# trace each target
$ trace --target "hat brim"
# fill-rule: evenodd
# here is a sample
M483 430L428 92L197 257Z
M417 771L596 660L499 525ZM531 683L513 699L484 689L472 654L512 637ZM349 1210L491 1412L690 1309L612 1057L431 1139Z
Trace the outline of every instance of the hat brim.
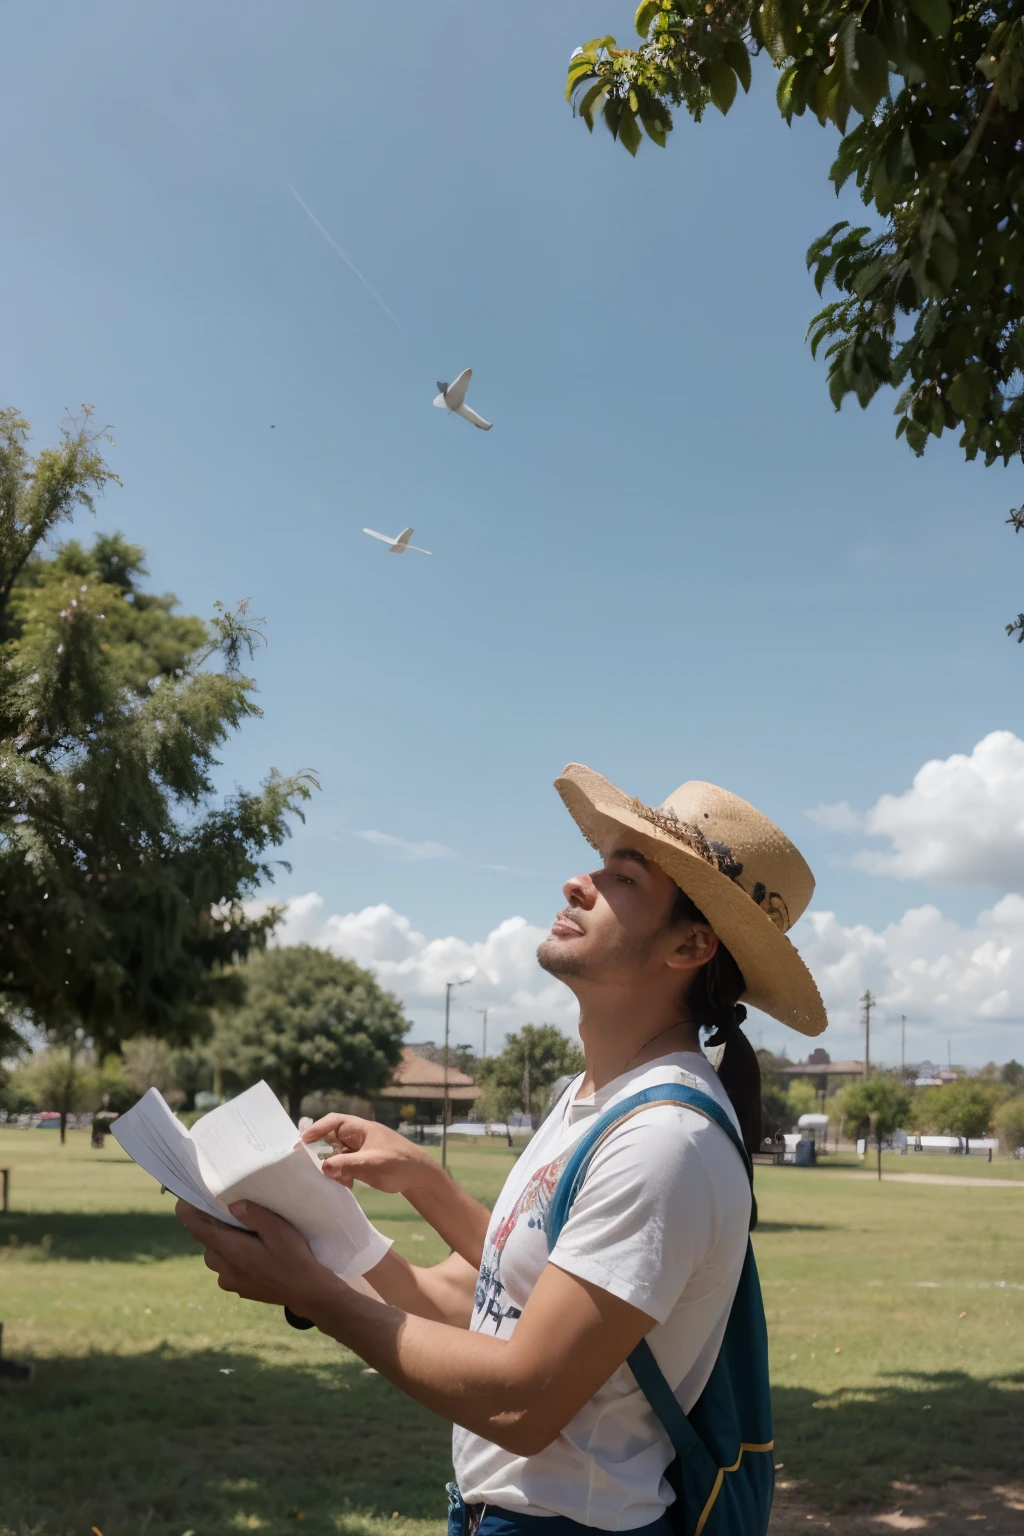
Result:
M655 861L696 904L741 969L745 984L744 1001L805 1036L816 1036L827 1028L827 1013L813 977L791 941L739 885L633 810L631 799L600 775L581 765L571 764L555 782L556 789L585 837L598 851L623 830L636 837L636 848Z

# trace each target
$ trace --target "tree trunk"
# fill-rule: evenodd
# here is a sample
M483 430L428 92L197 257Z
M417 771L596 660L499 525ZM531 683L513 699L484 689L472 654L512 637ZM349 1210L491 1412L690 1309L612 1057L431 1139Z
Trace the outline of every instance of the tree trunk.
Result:
M303 1087L301 1074L297 1073L291 1077L288 1095L288 1110L293 1120L298 1121L303 1093Z
M881 1181L882 1177L882 1138L879 1133L876 1137L877 1153L877 1172L878 1180Z

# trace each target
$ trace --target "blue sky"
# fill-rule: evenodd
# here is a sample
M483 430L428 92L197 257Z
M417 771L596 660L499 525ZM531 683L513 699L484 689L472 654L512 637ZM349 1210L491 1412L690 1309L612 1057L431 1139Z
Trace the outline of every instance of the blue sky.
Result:
M826 174L837 140L813 122L781 124L767 68L729 117L679 123L665 152L645 143L634 163L600 127L591 138L561 99L568 53L597 29L630 37L632 7L619 1L484 7L446 0L376 10L327 4L109 3L14 10L4 20L10 67L0 110L9 156L0 270L7 298L0 392L51 439L66 407L88 399L116 430L111 460L125 483L101 504L98 522L146 546L153 583L198 613L248 595L270 642L258 665L264 715L225 755L224 784L256 782L269 766L316 768L323 786L275 894L320 896L323 916L388 906L422 936L478 944L510 916L544 927L586 849L549 785L566 760L584 761L651 802L692 776L717 781L756 802L800 844L819 878L814 908L875 935L931 903L974 944L978 915L1022 882L1013 873L930 879L851 868L859 843L804 814L822 801L867 810L884 792L903 793L925 761L967 753L991 731L1020 732L1024 655L1001 630L1024 603L1024 553L1002 521L1021 496L1021 471L965 466L952 439L919 461L893 439L892 399L836 414L802 337L818 301L802 260L809 241L840 216ZM1017 986L948 1004L891 985L883 1032L910 996L915 1054L1021 1056ZM487 435L431 409L435 385L472 365L471 402L496 424ZM838 969L825 992L836 1017L834 1055L856 1050L855 992L873 973ZM434 556L394 558L359 530L410 525ZM289 181L393 312L395 325L293 201ZM436 1030L436 981L408 1000L419 1036ZM534 1008L493 984L499 1029ZM784 1030L764 1021L765 1043L782 1044Z

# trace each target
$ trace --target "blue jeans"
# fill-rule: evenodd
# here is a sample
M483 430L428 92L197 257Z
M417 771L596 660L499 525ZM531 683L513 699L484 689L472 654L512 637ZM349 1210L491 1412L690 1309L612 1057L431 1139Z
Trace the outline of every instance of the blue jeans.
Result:
M592 1533L594 1529L564 1516L536 1516L505 1510L495 1506L485 1506L481 1517L474 1527L470 1517L476 1510L468 1511L456 1483L448 1483L447 1488L449 1502L448 1525L448 1536L580 1536L584 1533ZM639 1529L636 1536L672 1536L672 1529L667 1513L663 1513L657 1520Z

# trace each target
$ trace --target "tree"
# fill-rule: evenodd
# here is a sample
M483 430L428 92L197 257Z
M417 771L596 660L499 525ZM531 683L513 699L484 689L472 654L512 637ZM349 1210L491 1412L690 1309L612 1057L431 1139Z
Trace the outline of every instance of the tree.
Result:
M842 1090L839 1096L846 1121L858 1128L868 1129L876 1139L878 1179L882 1178L881 1157L883 1140L890 1136L905 1123L911 1108L911 1094L898 1079L888 1073L876 1073L871 1078L854 1082Z
M760 1068L762 1103L762 1116L765 1139L770 1141L788 1122L790 1108L787 1093L787 1082L780 1070L783 1060L764 1048L757 1048L756 1053Z
M818 1112L820 1108L820 1098L814 1083L806 1079L797 1079L791 1082L786 1097L787 1110L791 1129L795 1128L801 1115Z
M985 1136L990 1128L996 1104L1002 1095L999 1091L975 1079L963 1078L944 1085L935 1091L930 1106L939 1133L963 1137L969 1150L970 1140Z
M98 1107L99 1100L98 1079L88 1052L84 1052L76 1042L69 1045L48 1048L35 1053L15 1071L16 1088L21 1097L30 1099L37 1108L60 1113L59 1129L61 1145L65 1143L68 1115Z
M432 1041L415 1044L415 1052L423 1058L439 1065L449 1065L469 1076L475 1076L480 1066L480 1060L470 1046L464 1044L449 1046L446 1059L445 1048Z
M1001 1143L1007 1152L1014 1153L1024 1145L1024 1094L1019 1094L1000 1105L995 1114L994 1121Z
M504 1120L518 1109L525 1115L537 1114L545 1092L559 1077L573 1075L583 1070L584 1060L581 1048L553 1026L526 1024L519 1032L508 1035L501 1054L481 1064L481 1076L491 1090L496 1110Z
M1000 1069L1000 1080L1005 1084L1015 1093L1024 1083L1024 1067L1013 1058Z
M142 551L116 535L99 536L89 550L75 541L55 549L46 545L65 520L116 479L101 457L104 433L93 431L89 409L65 427L60 446L29 454L28 425L14 410L0 411L0 1027L9 1043L31 1022L53 1039L70 1040L79 1028L104 1052L137 1033L185 1042L207 1026L206 1009L233 981L232 961L263 945L279 910L252 915L244 904L275 873L265 854L288 836L288 822L315 785L312 776L271 773L257 793L240 791L219 804L213 796L217 749L245 720L261 714L240 664L263 636L243 604L231 614L219 606L211 623L175 614L175 598L146 592Z
M137 1036L125 1042L122 1048L123 1074L136 1096L142 1097L152 1086L166 1098L176 1094L179 1102L183 1102L184 1097L177 1085L173 1053L165 1041L150 1036Z
M287 1099L291 1114L297 1118L303 1096L313 1091L334 1088L347 1095L365 1097L386 1084L400 1057L403 1037L409 1026L396 999L381 988L371 973L349 961L308 945L272 948L255 955L239 970L244 987L244 1003L224 1016L218 1027L216 1045L234 1073L245 1083L264 1077Z
M830 0L642 0L634 19L641 46L621 50L610 35L590 41L571 58L566 93L591 131L597 114L633 156L644 136L663 147L673 124L671 106L681 106L698 123L710 103L724 114L750 85L752 58L765 52L780 75L776 102L787 124L808 111L840 133L839 152L829 175L837 192L853 178L875 222L854 228L839 220L806 253L820 295L827 281L839 294L809 324L812 353L826 345L829 393L837 410L849 393L865 408L883 385L899 389L896 430L920 456L930 437L957 429L966 458L1008 462L1024 446L1024 284L1023 168L1020 151L1020 98L1024 88L1024 27L1015 5L968 3L953 8L947 0L891 0L886 4ZM1006 629L1024 641L1024 615ZM1009 519L1018 531L1024 526L1023 507Z

